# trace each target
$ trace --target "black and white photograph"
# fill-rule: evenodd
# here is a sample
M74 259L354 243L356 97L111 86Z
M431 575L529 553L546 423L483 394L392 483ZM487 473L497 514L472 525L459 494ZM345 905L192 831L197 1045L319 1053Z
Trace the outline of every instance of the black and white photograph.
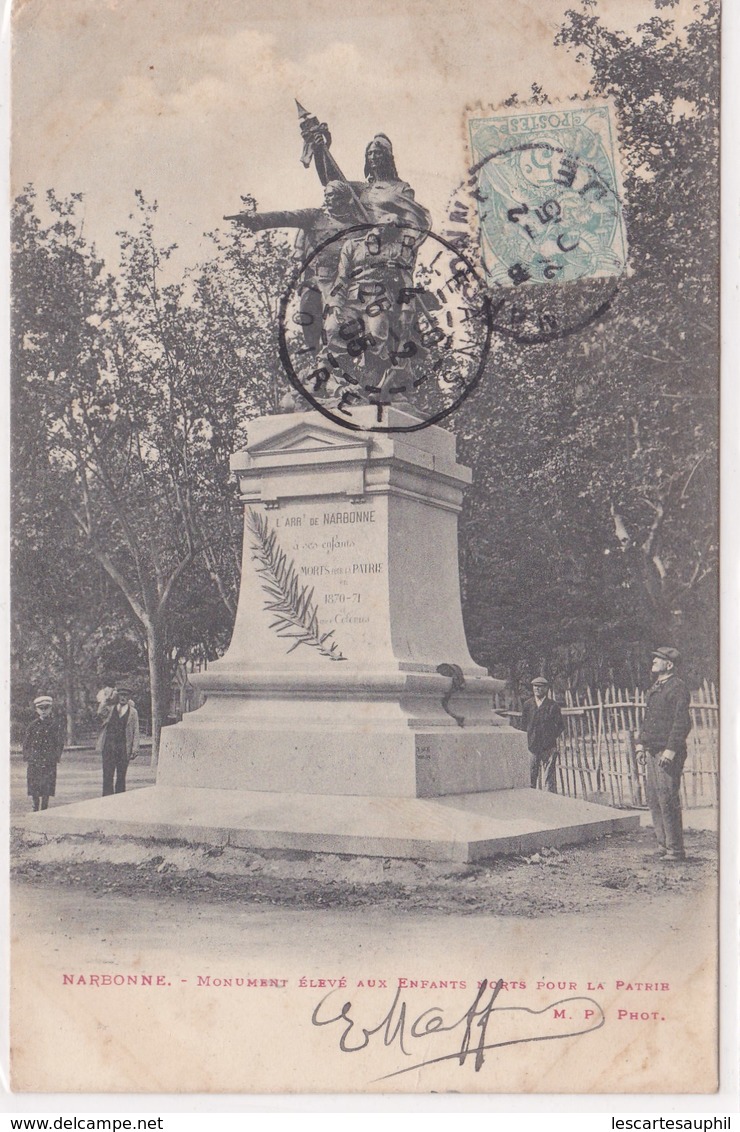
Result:
M15 1095L431 1094L717 1097L720 1081L720 446L720 6L718 0L375 0L211 0L16 0L11 10L10 277L10 1088Z

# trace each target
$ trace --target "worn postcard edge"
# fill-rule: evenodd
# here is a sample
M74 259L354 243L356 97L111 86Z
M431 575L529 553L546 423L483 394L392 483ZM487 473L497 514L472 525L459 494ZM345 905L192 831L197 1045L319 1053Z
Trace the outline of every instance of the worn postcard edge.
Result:
M721 598L723 705L720 724L722 800L720 804L720 1088L716 1094L697 1097L682 1095L559 1095L556 1108L564 1112L659 1112L736 1111L738 1098L738 930L737 896L740 811L738 796L740 785L736 756L740 742L740 530L737 516L740 508L740 444L736 425L740 411L740 396L731 359L736 351L740 267L736 250L740 245L740 222L734 205L740 194L740 166L730 129L740 114L740 12L733 4L724 7L723 124L723 181L722 384L723 419L721 464L723 473ZM277 1095L204 1096L201 1104L196 1095L113 1094L11 1094L9 1087L9 1022L6 996L0 1018L0 1112L109 1112L115 1107L135 1111L191 1112L195 1110L229 1113L240 1111L330 1112L351 1111L505 1111L552 1112L550 1096L467 1095L453 1097L416 1095L372 1096ZM10 151L9 108L9 6L6 2L0 42L0 135L5 153ZM7 989L9 978L9 892L7 884L0 906L0 977ZM0 866L7 878L9 869L9 791L7 772L0 785L1 828ZM4 599L0 618L7 646L9 634L7 537L0 575ZM0 312L0 357L9 371L9 309L5 301ZM0 273L9 294L9 235L6 223L0 236ZM0 472L3 487L2 528L7 535L9 467L6 458ZM9 690L5 679L0 697L0 711L7 727L9 719ZM8 453L9 399L6 382L2 433ZM9 172L7 161L0 176L3 197L9 209Z

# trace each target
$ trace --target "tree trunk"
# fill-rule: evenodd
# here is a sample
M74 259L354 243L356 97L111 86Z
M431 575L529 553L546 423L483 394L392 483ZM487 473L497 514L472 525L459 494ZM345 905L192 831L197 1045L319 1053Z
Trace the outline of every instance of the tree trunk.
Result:
M169 700L170 689L166 670L167 666L163 655L164 651L163 633L155 623L147 628L146 636L150 685L152 746L151 765L156 768L158 760L159 746L162 724L166 716Z
M75 741L75 718L76 710L75 685L74 642L73 635L68 629L64 634L64 685L66 728L66 745L71 746Z

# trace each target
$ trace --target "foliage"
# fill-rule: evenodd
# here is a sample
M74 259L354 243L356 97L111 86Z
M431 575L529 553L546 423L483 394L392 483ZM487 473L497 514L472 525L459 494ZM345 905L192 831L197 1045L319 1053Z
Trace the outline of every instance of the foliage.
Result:
M121 275L114 280L83 240L77 218L79 194L63 202L48 194L54 220L46 229L39 219L31 189L17 200L14 215L13 375L16 412L14 436L18 501L15 530L18 542L39 561L27 531L33 493L56 502L55 521L63 536L58 542L88 570L92 560L123 599L144 644L149 670L155 738L167 707L170 675L179 654L190 649L200 619L200 651L222 648L233 620L239 568L238 550L239 520L227 467L229 454L245 442L247 417L268 408L270 381L259 368L264 358L264 311L255 310L255 297L276 302L276 278L281 277L280 248L275 240L243 254L236 239L218 248L224 261L219 271L211 264L173 284L164 280L172 248L157 247L154 234L155 209L137 193L136 226L121 235ZM37 578L18 557L19 619L31 607L40 612ZM95 621L89 593L76 591L77 621L84 607ZM47 589L46 612L58 617L63 603ZM246 293L240 276L247 260L252 272ZM194 612L188 619L181 616L185 600ZM63 586L72 582L70 557ZM43 537L54 538L48 521ZM31 486L43 478L43 492Z
M617 679L634 683L645 671L646 652L659 643L673 642L687 652L697 673L714 675L716 663L717 524L718 186L718 6L712 1L697 7L692 24L680 35L670 19L656 16L631 35L608 29L589 0L577 11L570 11L556 40L593 69L589 94L614 98L618 113L632 270L605 318L585 332L546 345L520 346L505 341L495 350L486 389L457 415L463 448L479 477L467 504L464 545L467 620L475 647L486 662L520 674L547 669L571 683Z

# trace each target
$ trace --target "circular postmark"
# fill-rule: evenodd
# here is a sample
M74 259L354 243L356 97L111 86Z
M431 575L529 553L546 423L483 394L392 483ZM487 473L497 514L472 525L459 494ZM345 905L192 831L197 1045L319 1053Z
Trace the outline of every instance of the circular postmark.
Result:
M439 422L455 410L478 385L485 367L493 330L491 297L471 259L449 240L401 222L388 224L359 224L344 228L322 241L298 267L282 297L279 310L279 349L281 360L292 386L318 412L349 429L382 432L412 432ZM413 409L411 424L389 424L388 406Z
M493 330L523 344L547 343L587 328L608 312L626 269L626 237L624 209L616 188L616 176L602 146L591 138L585 154L552 140L509 140L503 147L483 151L450 201L444 231L445 237L477 266L491 297Z

